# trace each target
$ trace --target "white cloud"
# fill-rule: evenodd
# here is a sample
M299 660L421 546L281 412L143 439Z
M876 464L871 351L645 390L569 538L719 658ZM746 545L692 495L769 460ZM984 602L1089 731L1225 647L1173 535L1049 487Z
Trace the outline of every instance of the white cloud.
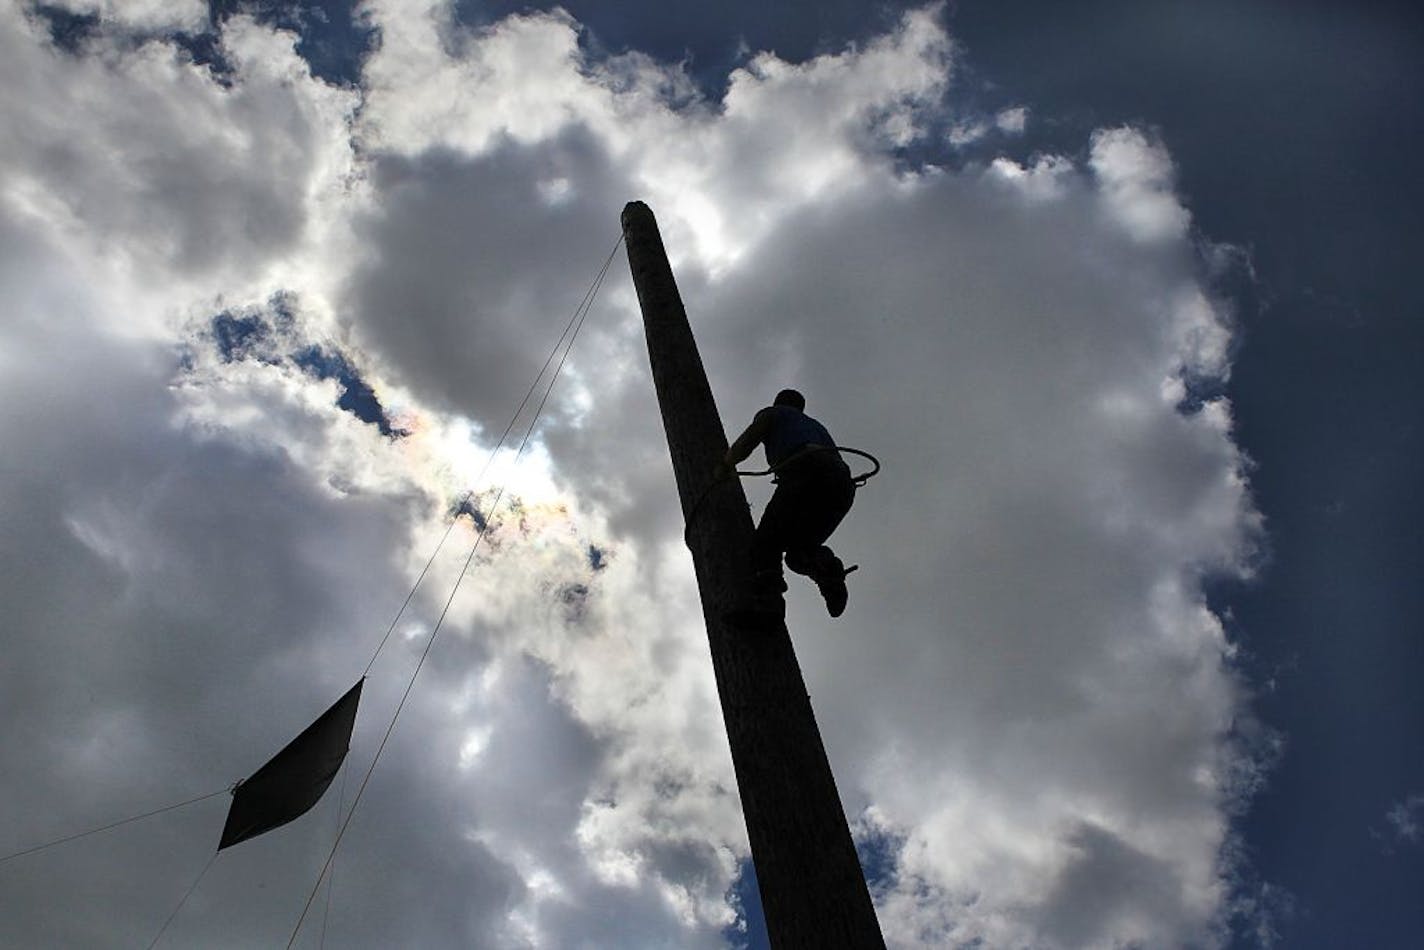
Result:
M1165 148L1130 128L1099 132L1086 170L1064 158L902 174L889 155L939 121L953 47L932 12L913 13L881 40L795 65L763 52L734 74L722 103L701 101L683 72L637 53L590 61L568 14L513 16L479 32L456 26L448 5L372 3L381 38L359 94L314 81L284 34L235 17L222 40L237 69L227 86L162 42L71 58L9 7L0 16L0 120L6 142L0 208L4 437L16 450L2 463L5 601L19 605L0 695L17 740L6 745L3 794L21 820L0 832L17 846L219 785L255 766L358 674L437 538L614 238L623 201L644 196L656 209L729 429L789 381L842 440L880 455L886 472L863 492L836 545L862 563L846 618L829 623L808 588L791 591L793 631L847 808L900 844L881 922L897 948L954 940L1060 946L1212 944L1228 897L1221 862L1241 760L1231 727L1245 712L1223 631L1200 589L1206 574L1246 572L1258 528L1224 401L1182 414L1183 380L1229 371L1230 322L1199 270ZM616 263L513 490L519 499L481 549L340 853L332 938L346 946L717 946L732 915L725 897L746 846L631 289ZM0 932L11 943L133 944L147 939L205 858L221 816L204 811L105 840L69 864L40 858L0 878L7 905L24 908ZM171 933L176 942L277 942L330 843L330 809L224 856ZM462 519L368 682L351 767L365 767L474 537ZM412 435L393 442L337 407L340 390L287 358L307 344L343 352ZM227 358L202 328L218 309L279 320L270 299L281 291L289 325L249 358Z
M1145 242L1180 240L1186 233L1191 217L1173 192L1174 171L1171 159L1163 145L1150 139L1139 130L1128 126L1096 132L1092 140L1090 166L1100 182L1105 205L1116 221L1135 239Z
M986 136L990 128L989 124L980 118L963 120L952 125L947 135L947 142L958 149L978 142Z
M1002 179L1022 196L1032 200L1053 200L1063 198L1066 191L1076 179L1078 174L1071 162L1059 156L1041 156L1030 166L1025 167L1006 157L1000 156L989 164L990 177Z
M1386 813L1385 818L1388 825L1388 832L1395 843L1413 844L1418 842L1424 832L1424 794L1412 794L1392 805Z
M1021 135L1026 129L1029 111L1027 107L1021 106L1016 106L1001 110L995 116L995 124L1000 132L1010 135Z
M181 31L200 32L208 23L208 5L201 0L56 0L49 6L76 14L96 16L105 24L149 32Z
M223 34L223 47L237 71L231 86L223 85L174 46L154 41L131 50L119 42L101 54L75 58L56 51L43 40L40 26L7 7L1 12L0 107L9 143L4 191L8 213L62 233L65 240L150 298L130 316L130 332L162 331L163 310L217 289L242 300L300 277L289 270L295 254L308 269L321 239L322 205L344 190L351 167L351 147L345 122L357 103L352 93L315 82L293 48L294 36L268 31L243 16L230 19Z
M960 119L951 125L945 139L950 146L960 149L983 142L994 131L1004 136L1017 136L1023 134L1027 125L1028 107L1018 106L1003 109L989 117L981 115L971 115Z

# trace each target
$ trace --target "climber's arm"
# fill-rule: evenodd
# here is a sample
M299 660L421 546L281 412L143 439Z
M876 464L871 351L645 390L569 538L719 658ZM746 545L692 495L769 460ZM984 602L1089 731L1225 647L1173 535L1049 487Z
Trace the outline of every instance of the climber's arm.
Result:
M767 409L760 410L746 429L729 447L723 461L729 467L733 467L748 457L758 444L762 443L770 431L774 415Z

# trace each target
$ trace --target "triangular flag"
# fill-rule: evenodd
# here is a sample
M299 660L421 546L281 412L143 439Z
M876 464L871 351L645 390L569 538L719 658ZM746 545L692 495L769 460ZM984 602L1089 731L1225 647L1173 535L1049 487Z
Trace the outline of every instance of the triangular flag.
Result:
M232 802L219 846L219 850L269 831L299 817L316 804L340 768L348 751L363 680L354 686L304 731L258 770L234 789Z

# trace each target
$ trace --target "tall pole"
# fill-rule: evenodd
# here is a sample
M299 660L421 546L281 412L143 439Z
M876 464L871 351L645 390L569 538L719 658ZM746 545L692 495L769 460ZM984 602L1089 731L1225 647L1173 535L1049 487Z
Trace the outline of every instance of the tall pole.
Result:
M698 583L713 665L771 944L776 950L856 950L885 946L785 623L747 627L732 623L727 615L752 590L748 558L753 530L745 495L737 479L714 484L713 470L727 450L727 439L651 209L641 202L628 203L621 219L630 266L643 316L652 369Z

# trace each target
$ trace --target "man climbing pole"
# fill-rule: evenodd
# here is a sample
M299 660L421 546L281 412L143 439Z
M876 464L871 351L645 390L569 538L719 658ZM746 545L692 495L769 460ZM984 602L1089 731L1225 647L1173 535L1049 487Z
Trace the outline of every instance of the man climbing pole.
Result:
M805 398L796 390L786 389L777 394L772 405L758 411L749 426L729 447L717 474L726 478L760 444L764 445L767 460L777 486L754 533L751 555L757 601L781 603L780 594L787 589L782 570L782 556L789 569L814 580L832 617L840 617L849 599L844 576L850 571L825 543L851 508L856 485L829 432L819 421L805 414Z

